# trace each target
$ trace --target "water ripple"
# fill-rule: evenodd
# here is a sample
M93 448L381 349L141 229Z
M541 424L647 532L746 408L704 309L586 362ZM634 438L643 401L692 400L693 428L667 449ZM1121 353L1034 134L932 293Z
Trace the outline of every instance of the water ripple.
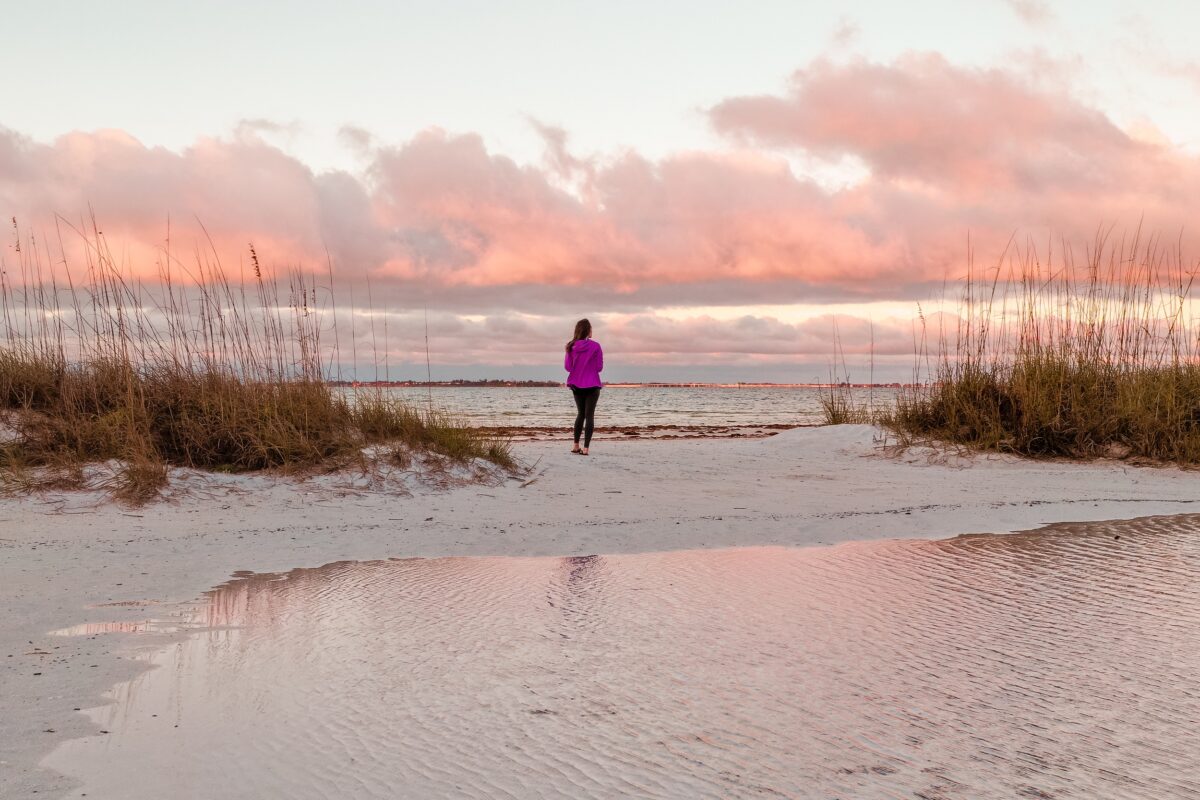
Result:
M88 798L771 797L802 798L1200 798L1200 521L1180 518L1069 526L1010 536L969 536L938 542L877 542L808 550L769 548L561 558L456 558L332 564L283 574L243 576L211 593L193 621L203 630L153 658L159 668L115 689L116 704L93 711L110 735L65 743L48 762L83 779Z

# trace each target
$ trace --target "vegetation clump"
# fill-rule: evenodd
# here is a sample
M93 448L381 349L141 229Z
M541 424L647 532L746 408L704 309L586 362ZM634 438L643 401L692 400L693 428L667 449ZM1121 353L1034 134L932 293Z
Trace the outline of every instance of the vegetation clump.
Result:
M79 281L68 271L46 269L36 247L17 248L19 275L9 268L0 273L3 337L0 341L0 480L7 491L83 485L83 467L97 462L115 462L118 475L109 488L118 499L141 503L155 496L167 482L169 466L228 472L331 469L359 461L368 445L398 443L413 451L435 453L457 462L481 458L507 468L514 465L507 441L475 431L441 411L415 409L376 390L360 394L329 387L325 373L337 361L336 342L330 351L321 345L322 328L335 318L319 305L316 278L293 271L283 292L264 272L251 248L251 279L234 284L216 260L200 260L179 281L181 268L165 252L157 281L148 284L118 271L98 231L87 236L86 280Z
M904 442L939 440L975 449L1008 452L1034 457L1139 458L1182 464L1200 464L1200 340L1194 322L1197 309L1191 292L1196 269L1185 265L1178 249L1165 249L1156 242L1112 245L1101 236L1078 265L1069 251L1044 263L1033 250L1012 253L986 280L968 279L953 331L941 331L932 356L924 343L919 357L931 379L902 394L881 422Z
M877 410L871 402L857 400L852 391L846 384L831 384L821 391L818 400L821 409L823 422L828 425L859 424L872 424L877 421Z

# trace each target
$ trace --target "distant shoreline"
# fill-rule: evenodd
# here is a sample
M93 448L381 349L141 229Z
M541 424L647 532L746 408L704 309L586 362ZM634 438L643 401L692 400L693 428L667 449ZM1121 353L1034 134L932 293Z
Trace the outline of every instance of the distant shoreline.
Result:
M707 383L703 382L614 382L605 384L605 388L691 388L714 389L738 388L813 389L847 388L858 389L889 389L918 388L921 384L903 383L799 383L743 382ZM443 381L329 381L326 385L339 388L563 388L565 383L550 381L491 380L464 380Z

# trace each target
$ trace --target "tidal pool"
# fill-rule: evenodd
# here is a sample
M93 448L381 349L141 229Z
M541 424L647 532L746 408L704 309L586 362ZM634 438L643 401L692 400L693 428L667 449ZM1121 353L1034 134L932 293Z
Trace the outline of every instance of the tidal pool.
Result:
M1200 798L1200 520L1182 517L1050 528L1011 536L970 536L941 541L884 541L815 549L762 548L559 558L455 558L339 563L281 574L243 576L209 593L187 622L196 629L150 659L156 668L112 690L113 704L89 711L108 733L64 743L45 763L80 780L87 798L607 798L614 797L965 798Z

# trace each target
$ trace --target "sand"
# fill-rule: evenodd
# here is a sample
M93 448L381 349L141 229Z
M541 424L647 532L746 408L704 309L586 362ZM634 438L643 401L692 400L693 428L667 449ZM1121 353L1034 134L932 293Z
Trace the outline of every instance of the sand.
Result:
M0 626L0 798L60 796L71 788L68 780L37 765L61 738L99 733L76 709L97 705L103 690L135 673L134 648L163 645L166 636L55 637L47 632L87 621L142 620L155 615L155 605L192 599L240 570L276 571L349 559L459 555L568 555L761 545L810 546L873 538L944 537L958 534L1025 530L1054 522L1117 519L1200 511L1200 472L1112 463L1034 462L999 456L956 457L918 448L898 454L880 446L877 430L865 425L798 429L758 440L623 441L601 444L587 459L567 454L563 443L533 442L517 444L516 454L529 466L528 475L443 490L411 481L411 494L349 487L347 479L328 476L299 484L279 477L176 475L180 488L169 500L133 512L80 493L0 500L0 593L6 613Z

